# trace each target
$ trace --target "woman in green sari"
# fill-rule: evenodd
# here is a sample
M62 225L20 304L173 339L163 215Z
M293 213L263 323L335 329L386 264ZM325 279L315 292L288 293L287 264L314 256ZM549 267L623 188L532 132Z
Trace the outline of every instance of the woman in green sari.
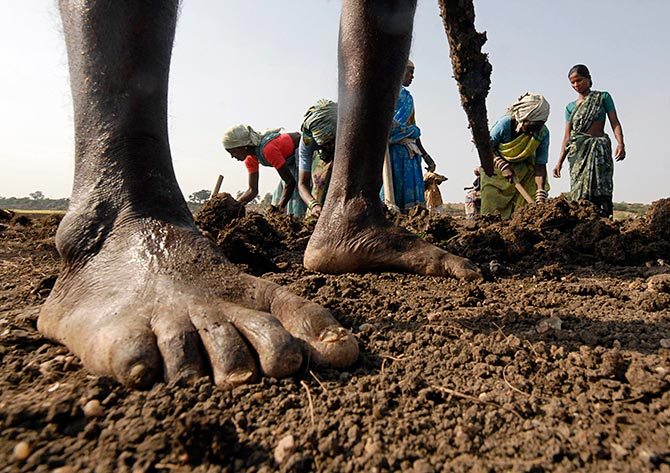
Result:
M569 195L572 200L584 199L593 202L601 216L611 218L613 214L612 196L613 192L613 164L611 142L604 130L606 115L609 120L618 144L613 160L622 161L626 155L622 128L617 115L613 100L608 92L591 90L592 82L590 72L586 66L579 64L570 69L568 76L572 87L579 95L577 100L568 104L566 108L566 128L560 157L553 171L553 176L560 179L562 165L567 157L570 164L571 191Z
M337 104L331 100L320 99L306 111L301 128L302 134L298 152L299 160L298 188L300 195L308 210L307 217L319 218L325 200L331 176L334 156L337 120Z
M549 138L549 131L545 125L550 107L545 98L539 94L526 93L509 106L507 113L495 123L490 132L495 166L494 174L490 177L484 172L480 172L481 198L481 214L499 213L503 218L510 218L513 212L526 205L529 197L534 198L535 203L542 203L547 199L548 191L546 164L548 160Z

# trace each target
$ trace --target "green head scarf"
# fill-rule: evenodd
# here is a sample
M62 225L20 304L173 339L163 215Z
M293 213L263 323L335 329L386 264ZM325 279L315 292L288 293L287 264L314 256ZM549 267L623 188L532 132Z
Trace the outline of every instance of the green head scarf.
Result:
M337 104L331 100L321 99L307 110L305 115L301 130L305 144L309 145L313 139L320 146L328 143L334 140L336 135L337 115Z

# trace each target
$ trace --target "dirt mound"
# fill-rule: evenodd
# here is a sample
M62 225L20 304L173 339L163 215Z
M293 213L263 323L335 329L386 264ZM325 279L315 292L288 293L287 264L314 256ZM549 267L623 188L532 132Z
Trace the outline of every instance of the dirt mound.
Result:
M670 199L662 199L652 203L647 215L647 229L650 234L657 239L661 239L670 240Z
M471 221L431 212L418 206L406 214L388 212L387 217L428 241L456 254L469 258L480 265L487 276L492 276L491 265L499 267L498 274L536 274L551 266L554 275L571 271L573 267L600 265L635 266L667 259L670 254L669 224L670 214L670 199L654 202L647 216L623 221L614 221L599 217L593 204L587 201L572 202L561 197L550 200L543 206L527 206L515 214L511 220L505 221L496 216L480 216ZM314 225L272 210L262 214L244 211L230 196L221 196L208 202L196 216L196 222L203 231L209 233L229 258L255 275L300 268L303 253Z
M231 261L239 265L246 271L256 275L285 270L293 266L301 265L302 257L313 228L313 224L303 222L293 216L284 214L273 208L263 214L249 212L228 194L221 194L207 202L195 216L196 225L206 234L212 238Z
M228 225L236 219L244 217L246 213L245 207L238 202L229 193L221 193L208 200L194 216L196 225L203 231L215 236Z

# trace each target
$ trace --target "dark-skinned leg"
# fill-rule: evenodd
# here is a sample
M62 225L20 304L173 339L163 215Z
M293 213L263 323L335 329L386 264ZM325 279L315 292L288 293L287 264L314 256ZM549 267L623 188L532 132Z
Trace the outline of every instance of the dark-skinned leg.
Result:
M409 54L416 0L344 0L340 27L338 129L333 175L326 202L305 254L304 263L307 268L328 273L358 272L369 270L399 270L428 275L451 276L468 280L481 279L480 271L469 260L458 257L427 243L404 229L390 224L385 218L378 191L381 187L382 166L394 109Z
M58 230L56 243L63 260L63 270L39 317L38 328L43 334L68 346L92 372L111 376L132 387L146 387L156 381L189 379L211 373L218 385L234 385L251 381L260 373L281 378L299 370L306 352L313 362L342 368L355 362L359 350L353 337L336 322L328 311L274 284L239 272L196 228L178 187L172 166L167 133L167 92L169 65L179 2L162 0L104 2L100 1L59 1L66 36L75 116L75 175L70 207Z

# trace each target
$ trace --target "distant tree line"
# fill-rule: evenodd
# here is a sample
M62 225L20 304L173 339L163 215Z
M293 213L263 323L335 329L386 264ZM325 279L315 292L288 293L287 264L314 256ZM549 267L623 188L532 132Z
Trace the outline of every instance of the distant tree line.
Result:
M645 215L649 207L649 204L620 202L612 204L615 211L625 212L631 214L638 216Z
M20 210L67 210L69 202L68 198L55 199L47 198L42 191L37 191L30 193L28 197L4 197L0 196L0 208ZM614 210L620 212L630 215L640 216L645 214L649 208L649 204L619 202L614 204ZM202 190L194 192L188 196L188 207L194 214L210 198L211 192L203 188ZM271 205L272 197L271 193L267 193L262 197L258 196L249 204L253 208L264 208ZM462 204L458 203L450 204L445 203L447 213L460 214L462 211ZM238 199L243 192L239 191L236 196Z
M46 198L43 193L43 192L39 190L29 194L29 197L7 197L7 198L0 196L0 208L20 210L60 210L62 211L67 210L69 203L69 198L54 199Z

